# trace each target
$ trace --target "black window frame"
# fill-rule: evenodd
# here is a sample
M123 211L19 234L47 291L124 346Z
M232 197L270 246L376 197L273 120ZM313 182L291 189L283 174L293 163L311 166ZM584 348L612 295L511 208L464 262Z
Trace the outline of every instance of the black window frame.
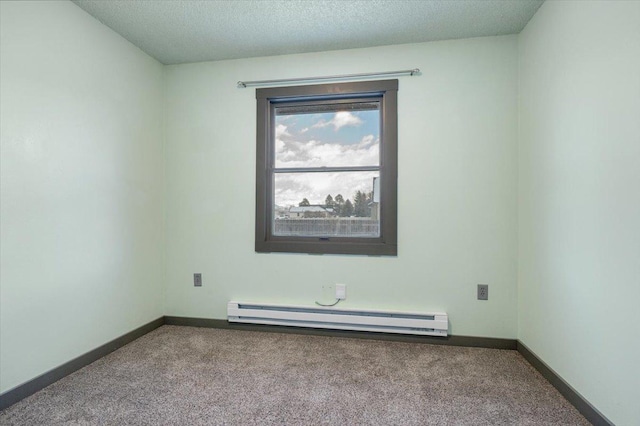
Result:
M398 80L384 80L282 87L260 88L256 90L257 109L256 168L256 198L255 251L263 253L276 252L320 254L342 254L388 256L397 256L397 102ZM355 99L359 100L374 98L379 99L381 115L381 143L379 172L380 180L380 236L376 238L364 237L328 237L276 236L272 234L274 195L275 142L275 107L280 104L291 104L296 102L315 103L320 104L335 100Z

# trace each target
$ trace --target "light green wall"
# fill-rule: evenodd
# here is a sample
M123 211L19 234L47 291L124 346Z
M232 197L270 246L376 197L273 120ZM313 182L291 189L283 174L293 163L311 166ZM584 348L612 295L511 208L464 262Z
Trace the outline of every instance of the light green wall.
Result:
M0 2L1 183L0 330L0 392L6 391L104 343L163 315L163 235L162 66L70 2L4 2Z
M498 37L182 65L167 67L166 119L167 237L166 315L226 319L226 303L230 300L291 303L311 305L323 296L322 285L347 283L348 300L341 306L448 312L452 334L516 338L517 194L517 36ZM294 254L260 254L254 253L256 90L236 88L237 81L417 68L423 69L423 76L400 78L399 96L399 253L397 257L317 256ZM476 301L476 284L490 284L490 301ZM192 273L203 272L204 287L193 288Z
M0 2L1 40L0 383L1 393L164 314L223 319L228 299L307 304L323 297L322 287L339 282L348 284L348 299L343 306L449 312L453 335L519 338L617 425L638 424L637 386L639 350L640 250L640 47L639 2L546 2L520 36L485 38L163 67L69 2ZM236 89L235 81L362 72L420 67L424 75L399 79L399 257L320 256L254 253L255 106L254 89ZM490 283L490 301L475 301L475 284ZM203 272L204 288L192 287L192 272Z
M519 37L520 111L519 182L519 338L616 425L640 425L640 218L640 2L564 2L546 1Z

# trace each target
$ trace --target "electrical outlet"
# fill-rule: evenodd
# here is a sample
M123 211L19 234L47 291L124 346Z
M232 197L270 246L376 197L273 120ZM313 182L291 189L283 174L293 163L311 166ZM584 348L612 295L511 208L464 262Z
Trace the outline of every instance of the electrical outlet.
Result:
M197 287L202 287L202 274L200 273L194 273L194 286Z
M477 299L480 300L488 300L488 285L484 284L478 284L477 289Z
M342 300L346 299L346 284L335 284L335 295L336 299Z

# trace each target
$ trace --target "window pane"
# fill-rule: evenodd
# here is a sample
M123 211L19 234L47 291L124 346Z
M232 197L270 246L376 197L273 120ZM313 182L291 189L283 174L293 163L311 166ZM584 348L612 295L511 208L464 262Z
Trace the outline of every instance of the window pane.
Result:
M341 104L276 107L275 128L275 168L361 166L372 166L379 165L380 159L380 103L376 101L368 102Z
M397 102L398 80L359 81L256 89L257 110L256 133L256 203L255 252L323 253L357 255L397 255Z
M380 236L379 203L379 172L322 172L320 173L277 173L274 180L273 235L279 236L338 237L356 237L375 238Z

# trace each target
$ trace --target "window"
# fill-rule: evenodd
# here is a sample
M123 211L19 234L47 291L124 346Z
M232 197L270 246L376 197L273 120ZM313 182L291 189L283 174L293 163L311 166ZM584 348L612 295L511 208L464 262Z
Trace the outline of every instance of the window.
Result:
M385 80L257 89L256 239L255 248L257 252L284 252L330 254L397 255L397 110L397 80Z

